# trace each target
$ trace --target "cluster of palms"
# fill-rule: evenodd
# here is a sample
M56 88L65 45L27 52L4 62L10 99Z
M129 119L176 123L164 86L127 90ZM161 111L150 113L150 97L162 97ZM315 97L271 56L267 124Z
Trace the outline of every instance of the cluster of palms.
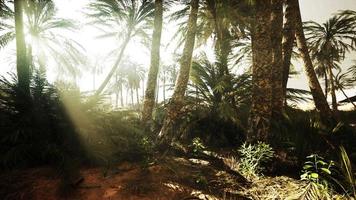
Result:
M167 142L178 136L174 128L177 120L184 114L188 96L196 98L196 104L210 105L213 110L220 107L229 108L229 113L236 113L239 107L247 104L251 107L249 123L249 141L268 140L272 122L281 120L286 106L286 100L299 91L291 90L287 94L287 84L290 73L291 60L294 46L298 47L300 57L303 61L311 92L316 108L325 119L324 124L331 124L336 120L337 103L335 91L353 87L355 79L355 67L351 67L346 73L335 73L335 69L340 69L339 64L345 58L345 54L355 50L356 26L356 15L354 11L345 11L331 18L327 23L320 25L314 22L302 23L298 0L273 0L269 1L233 0L194 0L183 2L164 0L93 0L88 3L86 15L91 19L89 24L96 27L102 32L98 38L109 37L119 41L114 63L103 81L95 92L95 96L102 94L106 90L116 95L116 105L124 106L123 93L131 97L131 105L140 104L139 89L144 90L142 117L144 123L150 125L153 109L157 101L159 88L162 88L164 102L166 98L166 89L174 85L173 93L166 107L166 116L160 134L162 141ZM85 62L79 44L51 30L60 29L74 30L75 25L72 21L56 18L55 13L55 6L51 0L14 0L14 9L10 9L11 1L1 1L1 18L6 20L0 23L0 47L4 46L16 36L17 48L17 64L19 84L27 91L31 66L45 71L46 59L51 55L72 74L78 74L78 66ZM179 74L175 68L176 64L162 65L160 59L160 52L163 21L163 15L170 7L173 12L171 20L178 23L177 35L179 47L183 46L181 55L178 60ZM142 42L151 48L151 61L146 81L144 70L137 64L130 62L124 62L126 47L134 40ZM194 57L194 50L201 46L206 45L208 41L212 41L215 54L215 61L211 62L203 56ZM237 75L232 72L233 67L242 65L249 67L243 75ZM321 88L317 75L321 76L325 81L325 93ZM332 111L329 107L326 96L330 93L332 97ZM29 30L30 40L24 36L24 26ZM177 4L181 6L179 11L175 8Z

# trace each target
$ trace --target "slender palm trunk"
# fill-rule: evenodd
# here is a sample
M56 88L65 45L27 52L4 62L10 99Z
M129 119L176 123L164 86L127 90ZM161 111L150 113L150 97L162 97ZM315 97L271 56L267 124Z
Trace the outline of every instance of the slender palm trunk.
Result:
M356 107L356 105L347 95L340 84L339 83L338 81L335 81L336 84L340 90L346 98L350 104L351 103L354 107L355 109ZM334 80L336 80L336 78L337 77L333 76Z
M155 103L158 104L159 96L159 90L160 86L159 81L158 79L157 81L155 93Z
M165 78L166 74L164 72L163 77L164 75L163 79L163 83L162 87L164 88L162 88L163 92L162 90L163 94L163 102L165 105L166 99L166 94L165 96L166 88L166 76Z
M135 106L134 105L134 98L133 87L130 87L130 92L131 96L130 94L131 98L131 107Z
M270 1L256 1L255 6L255 13L252 30L252 49L253 55L252 78L253 83L252 92L252 103L250 113L248 134L247 135L247 141L251 142L262 141L267 141L270 131L271 126L272 108L272 47L270 23L271 13L271 5Z
M283 86L283 70L284 70L283 66L282 43L283 17L283 0L271 0L272 7L271 24L271 31L272 53L272 63L273 61L272 70L272 116L274 121L278 122L282 118L283 114L284 103Z
M131 31L129 30L127 35L122 45L119 55L118 55L117 59L112 67L111 71L110 71L106 77L103 82L97 90L95 94L96 95L100 95L103 91L109 82L111 78L114 74L118 67L121 61L124 54L125 49L131 38Z
M15 21L16 43L16 48L17 64L16 62L17 67L17 71L18 83L19 87L26 96L30 96L30 73L29 64L27 60L26 51L26 45L24 33L23 17L23 13L24 5L25 1L19 0L15 0L14 3L15 17Z
M135 87L136 96L137 106L138 108L140 106L139 93L139 88L137 87Z
M337 112L338 110L337 101L335 91L336 90L335 87L335 83L331 65L327 65L329 66L328 69L329 78L330 86L330 92L332 99L332 108L333 112Z
M119 87L121 88L119 88L120 92L120 99L121 107L124 107L123 91L122 83L121 82Z
M149 71L146 90L143 104L142 119L144 123L146 123L152 119L152 115L153 109L155 102L155 90L157 86L157 80L159 68L160 58L160 49L161 37L163 17L163 0L155 0L155 12L154 27L152 43L151 52L151 63Z
M315 73L312 61L310 57L305 37L303 30L302 22L299 5L298 0L292 0L296 8L295 10L296 14L295 22L296 30L296 35L297 45L302 58L304 63L304 68L306 75L308 79L309 85L314 101L316 108L320 113L323 123L329 125L334 125L335 121L335 118L329 107L319 82Z
M288 82L292 55L295 38L295 25L294 21L296 17L295 14L295 9L296 9L292 1L295 1L293 0L286 0L285 3L285 19L282 32L283 36L282 42L283 54L283 99L285 103L285 107L287 104L286 96L287 92L287 86Z
M161 143L169 144L176 136L174 132L174 122L182 115L181 110L184 104L184 97L185 93L188 83L190 70L191 66L192 58L195 42L196 33L197 25L197 17L199 5L199 0L191 0L190 4L191 6L191 10L188 21L188 28L185 42L182 57L180 61L180 71L178 77L177 83L175 86L173 94L168 106L167 111L167 115L164 121L163 126L160 132L159 136L161 140Z
M92 79L93 77L92 82L93 91L95 91L96 77L96 67L95 65L93 73L93 76Z
M324 82L325 86L324 87L325 92L324 95L325 93L325 97L327 100L328 92L328 83L329 85L328 80L328 74L326 68L324 68Z

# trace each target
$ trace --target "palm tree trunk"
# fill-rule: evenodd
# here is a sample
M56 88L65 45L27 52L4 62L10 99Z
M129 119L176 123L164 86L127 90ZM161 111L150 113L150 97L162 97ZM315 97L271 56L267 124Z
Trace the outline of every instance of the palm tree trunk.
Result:
M165 93L166 91L166 76L165 78L166 74L164 72L163 77L164 75L163 80L163 87L162 85L163 89L162 87L163 93L163 102L165 105L166 99Z
M131 107L135 106L134 105L134 100L133 87L130 87L131 99Z
M121 107L124 107L124 103L123 94L123 89L122 84L121 82L120 89L120 99Z
M247 135L247 141L253 143L257 141L267 141L270 131L271 126L272 108L272 47L270 23L271 11L271 5L270 1L255 1L255 14L252 29L252 51L253 55L252 78L253 83L252 92L252 103L250 113L248 134Z
M23 18L23 13L24 5L25 1L19 0L15 0L14 2L15 18L15 22L16 44L16 48L17 64L16 62L17 70L18 84L24 95L29 96L30 94L30 73L29 64L27 60L26 51L26 45L23 27L24 27Z
M182 57L180 61L180 71L178 77L177 83L175 86L173 94L168 106L167 111L167 115L164 121L163 126L160 132L159 136L161 144L168 144L174 139L175 135L173 131L174 122L181 116L181 109L183 108L185 92L188 84L190 70L191 66L192 58L195 42L196 33L197 27L197 17L199 5L199 0L191 0L190 4L191 6L191 10L188 21L188 28L185 42Z
M282 45L282 41L283 19L283 0L272 0L271 3L272 4L271 27L272 57L272 63L273 61L272 70L272 115L273 119L277 122L282 118L283 114L284 99L283 90L283 64Z
M135 87L136 93L136 94L137 107L139 107L140 103L139 96L139 92L138 87Z
M327 100L328 92L328 74L326 68L323 69L325 69L324 72L324 77L325 87L324 85L325 89L324 87L325 93L325 97Z
M131 38L131 31L129 30L127 35L123 43L119 54L117 59L114 64L111 70L108 74L103 82L100 86L95 93L96 96L101 94L109 82L111 78L114 74L118 67L124 54L125 49Z
M327 125L334 125L335 121L335 118L329 107L320 85L320 84L315 73L312 61L310 57L305 37L303 30L302 22L299 5L298 0L293 0L292 2L296 8L293 12L296 12L295 24L296 28L296 35L297 45L302 58L304 63L304 68L308 79L309 85L314 101L316 108L320 113L321 117L323 123Z
M295 23L293 23L296 17L295 14L294 10L296 9L292 1L295 1L293 0L286 0L285 3L285 20L283 30L282 32L283 36L282 44L283 52L283 99L285 103L285 107L287 104L286 96L287 92L287 86L288 82L292 55L295 38Z
M329 64L328 70L330 86L330 92L332 99L332 108L333 112L337 112L338 110L337 101L335 91L336 90L335 87L333 75L331 66L333 66Z
M354 106L355 109L356 107L355 103L347 96L347 95L340 84L339 83L338 81L335 81L336 84L346 98L349 102L350 103ZM333 74L333 79L336 80L336 78Z
M153 109L155 102L155 90L157 86L157 80L159 68L160 58L160 49L161 37L163 17L163 0L155 0L155 12L154 27L151 51L151 63L148 76L146 92L145 93L143 109L142 114L142 119L144 123L146 123L152 119L152 115Z
M155 100L156 104L158 104L159 96L159 89L160 87L159 80L157 80L156 88L155 93Z

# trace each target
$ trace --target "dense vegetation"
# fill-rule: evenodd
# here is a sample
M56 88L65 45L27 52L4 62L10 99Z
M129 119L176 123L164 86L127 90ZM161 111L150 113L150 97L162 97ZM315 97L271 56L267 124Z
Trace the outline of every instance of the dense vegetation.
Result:
M109 37L118 47L92 66L83 46L64 32L71 32L81 28L75 20L58 17L55 0L0 0L0 52L16 43L16 53L12 56L17 68L0 78L0 199L46 199L35 195L35 189L29 189L28 180L40 178L28 173L35 168L45 171L44 167L50 167L61 180L58 186L59 193L47 199L101 199L85 197L78 189L93 189L85 184L95 175L88 175L88 168L101 169L100 177L131 176L132 170L139 170L139 179L124 181L123 190L118 189L112 194L143 197L148 194L167 199L356 199L355 166L356 162L355 99L347 96L345 91L356 89L356 66L342 66L343 61L356 51L356 12L352 10L339 11L323 24L311 21L303 23L298 0L194 0L187 1L154 0L90 0L85 5L85 26L94 27L98 34L97 40ZM177 49L173 63L163 63L162 57L165 20L169 16L169 23L176 25L177 30L173 39ZM128 46L141 41L150 53L150 65L147 69L126 55ZM298 76L292 63L302 63L310 91L287 87L288 78ZM83 72L89 72L93 77L93 91L82 92L74 80ZM107 58L113 59L113 63L99 87L95 86L96 75ZM337 96L338 91L353 108L340 111ZM184 189L177 189L177 195L164 193L174 182ZM316 107L312 110L303 110L296 106L304 102L312 102ZM57 81L48 80L51 67L57 71ZM272 184L278 185L279 190L270 190ZM213 57L207 55L213 51Z

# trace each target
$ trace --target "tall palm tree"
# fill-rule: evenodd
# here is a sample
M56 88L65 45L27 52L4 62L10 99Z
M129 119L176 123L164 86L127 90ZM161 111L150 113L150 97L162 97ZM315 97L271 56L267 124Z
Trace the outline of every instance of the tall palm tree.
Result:
M97 95L101 94L104 89L109 82L111 78L114 74L122 59L126 48L128 44L135 36L148 37L147 30L150 29L151 22L154 15L154 4L149 0L98 0L89 4L88 9L90 10L87 14L92 20L91 24L94 24L100 27L105 33L100 37L116 37L121 38L122 43L119 49L118 57L115 62L110 71L96 92L96 96Z
M353 45L356 40L356 30L350 25L349 21L339 16L335 16L331 18L325 23L319 25L317 22L311 21L305 23L305 30L312 58L317 59L324 71L325 77L327 73L330 89L330 93L332 97L332 107L334 111L337 111L337 102L335 92L335 82L334 78L333 69L334 63L343 60L346 52L354 49L354 45Z
M163 144L168 143L172 140L175 135L173 135L173 128L174 122L180 115L181 110L183 107L184 102L184 98L188 83L192 59L193 51L195 43L196 32L197 28L197 17L199 9L199 0L191 0L190 5L191 5L191 9L188 21L188 28L184 47L182 56L180 62L180 69L176 85L171 99L167 109L167 115L165 119L161 130L159 136Z
M313 65L312 60L309 54L309 51L305 37L300 11L299 4L298 0L292 0L287 2L292 5L295 9L293 10L295 18L289 20L293 20L295 27L295 34L299 51L304 63L304 69L309 83L309 87L311 91L314 101L316 108L320 113L323 117L321 118L324 124L333 125L335 118L329 107L320 85L320 84L315 73Z
M225 80L227 86L232 86L232 76L230 70L230 63L229 62L233 47L232 43L235 39L239 39L245 37L245 30L248 25L248 21L246 18L244 11L250 9L246 9L246 1L222 0L206 0L200 2L200 9L198 14L197 29L197 46L204 44L213 37L216 58L219 62L218 66ZM172 20L180 20L189 14L189 9L186 7L172 14ZM185 23L179 23L179 30L176 35L178 35L182 38L185 37L187 29ZM231 87L225 87L225 91L222 92L222 96L233 92ZM232 98L228 100L234 101ZM229 99L226 96L225 99Z
M23 18L24 4L25 2L21 0L15 0L14 3L14 11L15 25L16 45L17 65L17 69L18 83L20 88L24 93L27 96L31 95L30 94L30 73L29 64L27 61L26 49L26 45L24 31L24 23Z
M66 19L56 17L57 10L53 2L49 0L29 0L24 8L25 12L24 21L25 34L29 36L26 44L27 50L27 62L33 67L38 67L44 73L46 70L46 61L48 57L53 59L57 65L57 71L72 75L75 77L79 74L79 70L78 66L82 66L85 62L84 50L82 46L74 40L64 36L58 31L74 31L77 27L73 21ZM6 30L0 35L0 48L6 45L15 38L15 31L12 23L8 21Z
M153 107L155 102L155 92L158 74L160 62L160 49L161 37L163 18L163 0L155 0L155 11L154 28L152 37L151 54L151 63L148 76L146 92L145 93L143 109L142 114L142 119L144 123L146 123L151 120L152 116Z
M252 89L252 103L250 112L249 125L247 139L249 142L264 141L268 141L271 126L272 108L272 48L270 19L271 15L271 1L255 1L255 10L254 19L252 27L252 52L253 56L252 77L253 84Z

